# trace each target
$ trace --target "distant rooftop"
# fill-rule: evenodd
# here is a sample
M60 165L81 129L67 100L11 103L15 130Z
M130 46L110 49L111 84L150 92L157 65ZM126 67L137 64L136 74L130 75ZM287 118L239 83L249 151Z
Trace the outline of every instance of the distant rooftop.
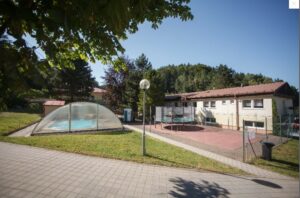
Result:
M107 91L105 89L95 88L94 87L93 93L106 93Z
M49 100L47 101L42 105L47 106L63 106L65 103L65 101L59 100Z
M219 89L210 90L197 92L186 93L176 94L166 95L166 100L172 100L181 98L182 99L194 99L209 98L228 97L243 96L252 95L271 94L281 96L291 96L291 91L289 86L288 83L284 82L275 82L273 83L263 84L238 87Z

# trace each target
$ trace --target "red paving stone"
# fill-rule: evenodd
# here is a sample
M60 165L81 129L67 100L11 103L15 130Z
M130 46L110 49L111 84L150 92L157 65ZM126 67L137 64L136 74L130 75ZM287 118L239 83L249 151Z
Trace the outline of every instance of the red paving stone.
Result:
M228 129L224 129L210 126L194 125L187 125L188 130L176 130L176 127L173 127L173 130L169 130L165 128L166 126L167 125L161 127L160 125L156 125L156 129L154 125L151 125L151 129L158 133L162 133L180 137L190 139L197 142L208 145L216 147L220 149L233 150L237 149L241 147L242 147L242 134L241 132ZM261 139L257 138L251 141L252 142L256 142L260 140ZM192 130L191 126L192 127L197 128L197 129ZM148 124L147 129L148 131L150 127Z

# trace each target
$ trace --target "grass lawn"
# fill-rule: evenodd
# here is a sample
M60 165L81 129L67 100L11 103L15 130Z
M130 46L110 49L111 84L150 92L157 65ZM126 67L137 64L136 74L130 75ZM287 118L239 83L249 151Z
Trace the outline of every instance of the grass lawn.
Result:
M77 134L55 135L43 136L21 137L0 137L1 141L46 148L57 150L89 155L109 158L125 160L143 163L160 165L187 168L193 168L201 170L205 170L233 174L245 174L245 172L198 155L189 151L180 148L149 137L147 137L146 145L147 151L147 156L143 157L141 154L141 134L134 132L117 132L119 133L93 134Z
M141 134L136 132L121 132L107 133L85 134L76 134L54 135L42 136L20 137L11 137L5 136L11 131L27 125L40 119L40 116L36 114L4 112L5 113L0 113L0 141L33 146L57 150L95 156L145 163L160 165L187 168L196 168L194 169L213 171L222 173L237 174L246 174L246 173L238 169L225 165L213 160L203 157L191 152L155 139L148 137L146 143L147 153L146 157L141 155Z
M10 132L28 125L31 123L38 121L40 119L40 115L36 114L26 113L5 112L0 112L0 136L2 135L6 135Z
M253 164L269 170L277 172L286 175L294 177L299 177L299 160L298 156L299 156L298 150L299 140L295 140L293 139L279 146L274 148L272 152L272 161L268 161L261 159L257 159L252 162Z

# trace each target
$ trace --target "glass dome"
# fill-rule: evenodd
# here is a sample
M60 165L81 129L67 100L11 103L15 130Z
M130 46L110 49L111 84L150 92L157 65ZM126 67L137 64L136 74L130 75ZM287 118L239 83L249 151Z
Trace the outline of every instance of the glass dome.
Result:
M71 103L55 110L43 118L38 124L35 128L32 133L33 135L38 134L48 133L69 132L85 131L108 130L122 130L123 126L117 116L111 111L107 108L101 105L95 103L85 102L74 102L76 103Z

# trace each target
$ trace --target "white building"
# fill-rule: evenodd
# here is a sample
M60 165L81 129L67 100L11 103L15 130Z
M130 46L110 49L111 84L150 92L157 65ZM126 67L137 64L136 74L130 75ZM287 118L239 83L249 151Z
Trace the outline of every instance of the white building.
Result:
M291 114L293 111L292 91L288 84L284 82L275 82L275 83L229 88L204 91L198 92L169 95L166 96L166 106L188 106L192 105L196 107L196 112L195 112L197 121L202 124L206 124L239 130L242 130L244 121L246 127L253 127L259 132L272 132L273 105L276 105L278 115L282 115Z

